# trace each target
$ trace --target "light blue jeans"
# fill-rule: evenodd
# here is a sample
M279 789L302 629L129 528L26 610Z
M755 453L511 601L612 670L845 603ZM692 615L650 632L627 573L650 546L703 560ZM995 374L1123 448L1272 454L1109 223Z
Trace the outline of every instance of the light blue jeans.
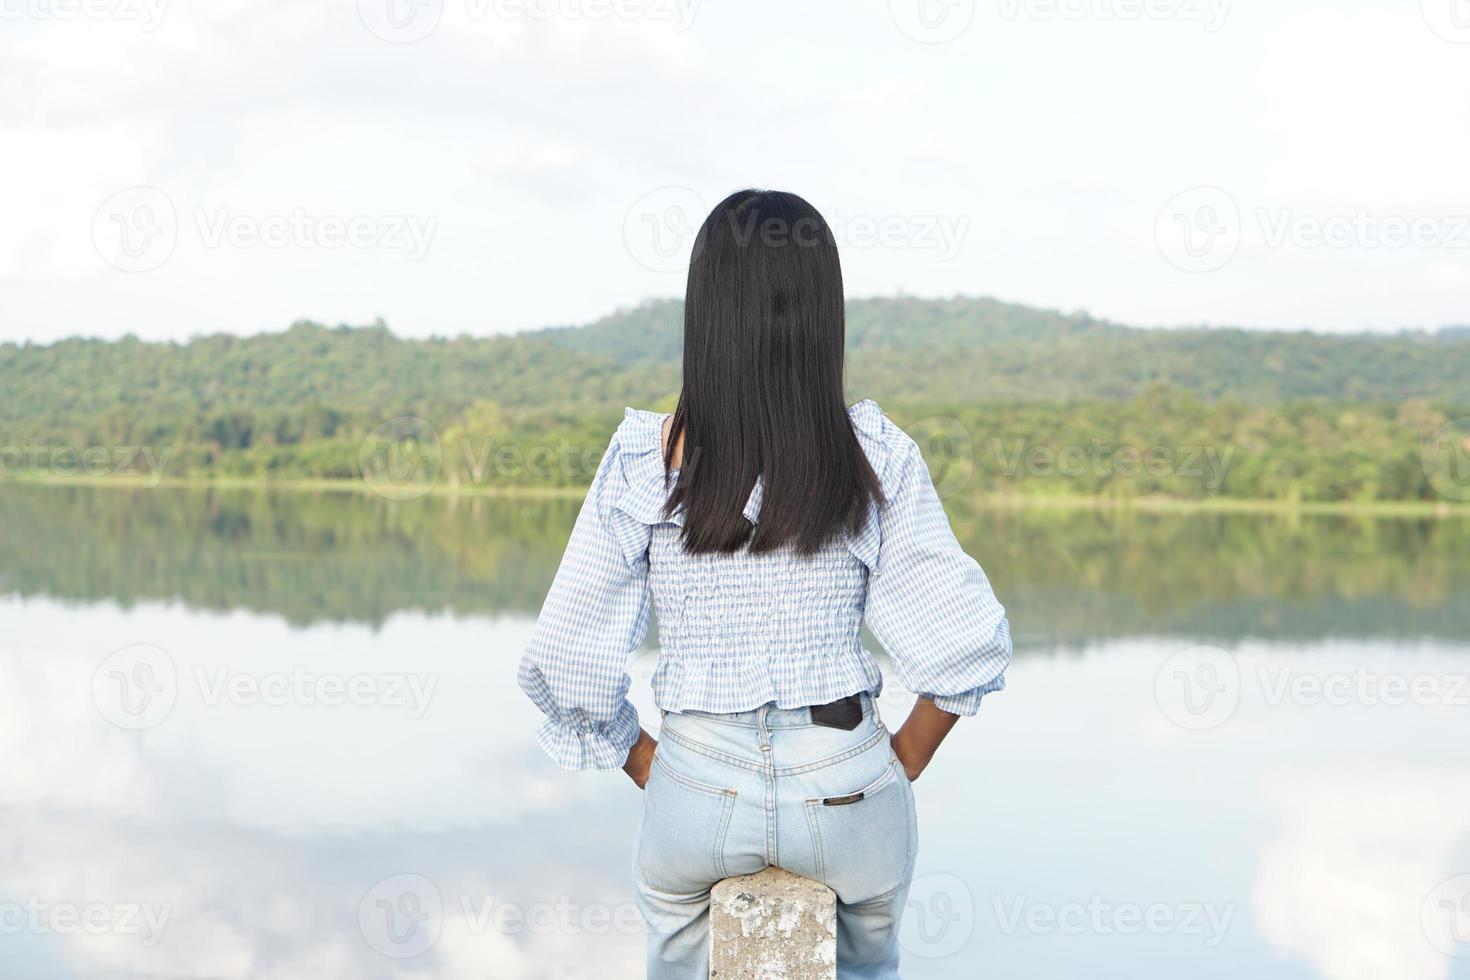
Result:
M898 929L918 850L912 788L868 696L863 696L863 720L852 732L812 725L808 709L778 709L771 705L736 714L666 713L646 791L635 866L638 899L648 930L647 976L659 980L705 980L708 970L710 888L722 878L757 872L772 864L829 885L838 897L837 966L842 979L898 977Z

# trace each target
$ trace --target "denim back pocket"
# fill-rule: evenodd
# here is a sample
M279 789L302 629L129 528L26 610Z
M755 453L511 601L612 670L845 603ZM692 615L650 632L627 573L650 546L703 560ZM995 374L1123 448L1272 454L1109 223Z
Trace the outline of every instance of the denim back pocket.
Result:
M726 876L724 858L725 841L736 797L736 791L699 782L676 772L661 756L661 747L656 753L647 786L638 849L638 866L645 882L657 890L674 894L689 894L702 891Z
M879 776L865 785L850 788L838 786L832 794L806 800L806 808L816 861L817 877L834 890L845 904L858 904L888 895L908 881L917 844L917 835L911 787L894 757Z

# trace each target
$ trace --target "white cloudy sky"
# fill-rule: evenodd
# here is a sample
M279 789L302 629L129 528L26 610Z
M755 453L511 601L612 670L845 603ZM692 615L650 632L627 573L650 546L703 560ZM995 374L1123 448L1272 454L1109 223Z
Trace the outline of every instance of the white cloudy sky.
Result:
M1145 0L739 0L125 0L97 0L93 13L76 14L76 0L0 0L0 340L49 340L77 333L182 338L198 332L276 330L299 318L358 323L382 316L401 334L486 333L592 319L622 305L683 292L678 233L723 195L743 185L773 186L805 194L839 226L850 296L986 294L1138 323L1390 328L1470 322L1470 9L1462 0L1147 0L1149 15L1124 16ZM346 221L357 242L340 244Z

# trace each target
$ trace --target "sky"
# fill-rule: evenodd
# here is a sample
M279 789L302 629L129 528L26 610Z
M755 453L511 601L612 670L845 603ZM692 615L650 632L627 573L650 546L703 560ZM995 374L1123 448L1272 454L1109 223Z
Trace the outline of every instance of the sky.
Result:
M0 0L0 342L134 334L153 340L282 329L298 319L357 324L383 319L402 336L482 334L588 321L651 297L680 296L693 231L713 204L741 186L773 187L803 194L825 214L839 238L849 297L986 295L1136 324L1390 330L1470 322L1470 0L867 0L795 4L785 0L418 0Z

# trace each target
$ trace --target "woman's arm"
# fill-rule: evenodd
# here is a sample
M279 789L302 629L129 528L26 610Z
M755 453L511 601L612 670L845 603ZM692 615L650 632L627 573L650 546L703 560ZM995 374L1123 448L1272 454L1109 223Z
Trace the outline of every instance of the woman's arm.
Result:
M627 697L630 681L626 667L630 652L638 647L646 632L650 615L646 555L647 526L634 522L632 535L616 521L629 519L614 507L620 445L615 434L586 498L519 669L519 685L548 718L537 733L540 744L562 768L614 770L623 765L640 734L637 711Z
M623 770L640 789L644 789L648 780L657 742L640 726L637 739L630 749Z
M928 697L920 697L904 723L892 737L892 746L910 781L916 780L927 766L942 742L958 721L960 716L940 709Z
M921 698L893 739L894 750L912 780L922 772L959 717L977 714L983 696L1001 690L1011 654L1010 626L982 568L959 546L916 443L885 421L891 460L886 469L877 558L871 565L866 613L868 625L890 655L900 682Z

